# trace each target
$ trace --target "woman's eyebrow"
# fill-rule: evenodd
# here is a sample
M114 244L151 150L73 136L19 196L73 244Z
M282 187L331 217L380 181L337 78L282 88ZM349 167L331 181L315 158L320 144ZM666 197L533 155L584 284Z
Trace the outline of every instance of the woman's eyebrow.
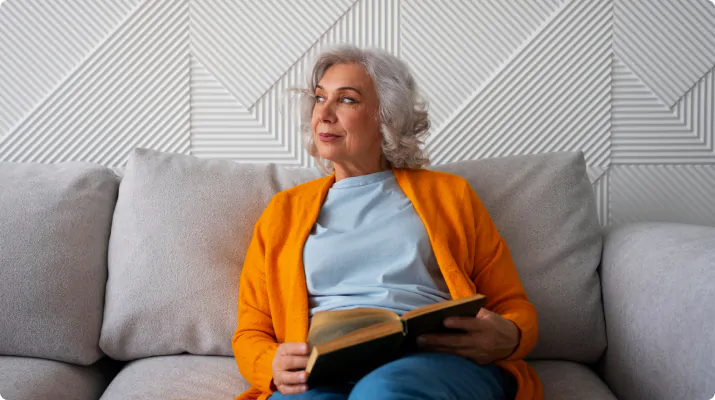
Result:
M361 95L363 94L357 89L352 87L346 86L342 86L344 87L339 87L335 90L337 91L344 90L351 90L356 92ZM325 90L322 86L318 85L317 84L316 89L319 88L323 90Z

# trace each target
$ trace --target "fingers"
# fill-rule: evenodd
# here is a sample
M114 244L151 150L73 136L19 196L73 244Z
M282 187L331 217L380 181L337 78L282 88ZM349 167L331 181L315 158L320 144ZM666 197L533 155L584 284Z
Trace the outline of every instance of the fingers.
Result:
M295 394L306 392L308 389L307 385L303 384L299 385L281 385L277 386L279 392L284 395Z
M281 370L290 371L299 370L303 370L307 367L309 356L294 356L280 356L280 359L278 361L278 365Z
M301 370L306 368L309 359L308 352L308 347L307 343L284 343L279 346L274 363L277 369L285 371L296 370Z
M280 393L285 394L295 394L302 393L308 390L307 381L308 375L305 370L309 360L307 343L283 343L278 348L273 363L273 381Z
M484 318L489 317L495 314L495 313L487 309L482 307L479 311L477 315L477 318Z
M308 355L308 344L299 342L286 342L288 343L283 343L278 347L277 354L285 356L286 355Z
M304 371L279 371L274 377L274 382L279 392L283 394L295 394L304 392L308 390L307 379L307 373Z
M279 371L275 377L274 375L274 382L279 382L276 386L284 385L289 386L293 386L306 384L308 375L305 371Z
M485 322L478 317L451 317L445 319L444 322L445 327L449 328L458 329L462 329L469 332L477 332L483 330Z
M417 343L420 348L427 348L429 347L434 348L438 347L453 348L476 348L476 343L475 338L470 335L464 334L431 334L429 335L423 335L418 338Z

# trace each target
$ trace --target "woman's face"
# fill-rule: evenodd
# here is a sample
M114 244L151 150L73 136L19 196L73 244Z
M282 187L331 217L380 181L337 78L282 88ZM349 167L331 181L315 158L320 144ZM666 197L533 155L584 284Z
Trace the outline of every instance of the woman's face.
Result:
M319 82L315 91L315 103L312 116L313 137L321 158L333 161L337 172L340 169L349 170L353 173L369 173L379 171L381 163L381 149L382 137L379 131L378 112L378 100L374 85L366 70L360 64L338 64L329 68Z

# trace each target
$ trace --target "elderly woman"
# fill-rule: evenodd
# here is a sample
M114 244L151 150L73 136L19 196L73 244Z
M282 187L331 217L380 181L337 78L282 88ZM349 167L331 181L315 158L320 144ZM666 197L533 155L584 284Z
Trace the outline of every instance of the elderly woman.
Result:
M322 53L315 62L308 94L310 105L304 108L302 129L309 152L330 175L276 194L256 224L241 276L237 328L232 341L239 370L252 386L237 399L543 399L541 384L535 372L523 360L537 340L537 313L524 292L508 249L483 204L466 181L454 175L423 169L429 162L420 147L429 129L428 114L418 99L418 89L406 65L388 53L344 46ZM378 306L401 314L424 305L477 294L487 295L487 305L474 317L445 319L446 327L459 328L465 333L424 335L419 342L420 350L377 368L356 382L336 382L335 386L310 388L306 386L309 348L306 342L310 319L318 311Z

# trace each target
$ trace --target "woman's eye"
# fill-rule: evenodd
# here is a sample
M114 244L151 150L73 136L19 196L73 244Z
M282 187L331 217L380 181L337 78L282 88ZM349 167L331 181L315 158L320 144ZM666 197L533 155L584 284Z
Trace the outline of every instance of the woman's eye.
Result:
M352 98L348 97L342 97L341 100L341 102L346 103L356 103L356 100Z
M321 102L325 99L321 96L316 95L315 97L314 95L315 102Z

